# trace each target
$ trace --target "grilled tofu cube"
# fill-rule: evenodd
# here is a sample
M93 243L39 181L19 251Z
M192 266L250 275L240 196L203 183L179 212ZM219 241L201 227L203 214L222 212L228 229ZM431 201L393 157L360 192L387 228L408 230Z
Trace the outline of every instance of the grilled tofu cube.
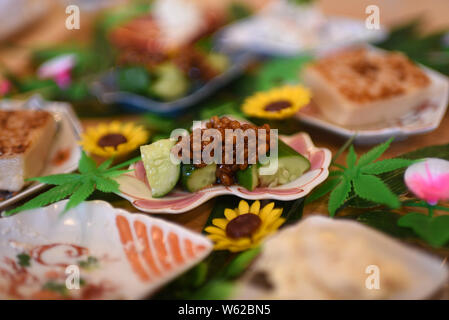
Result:
M52 116L49 112L40 110L26 110L10 111L0 110L0 190L5 190L13 192L21 190L26 184L25 179L37 176L41 173L45 165L56 129L56 124Z

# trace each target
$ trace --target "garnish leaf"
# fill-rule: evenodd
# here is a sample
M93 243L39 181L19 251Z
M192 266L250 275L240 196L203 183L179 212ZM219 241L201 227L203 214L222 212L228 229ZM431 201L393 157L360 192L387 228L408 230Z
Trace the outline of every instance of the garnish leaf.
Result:
M64 209L64 213L65 212L75 207L79 204L85 200L93 193L95 189L95 185L94 181L90 179L86 181L78 187L76 191L74 192L70 198Z
M226 269L225 274L226 278L235 278L242 274L247 268L250 264L257 256L260 252L261 251L260 247L256 247L256 248L245 251L241 253L234 258L232 262L230 262Z
M369 164L361 168L361 172L367 174L379 174L392 171L400 168L407 167L417 162L414 160L395 158L397 159L391 159L379 161Z
M386 233L392 236L404 239L411 238L416 238L416 234L408 228L399 226L398 221L401 217L401 215L392 211L380 210L372 211L365 212L359 215L356 220L364 224Z
M125 173L126 173L134 171L131 169L129 170L110 170L102 172L102 176L105 177L111 178L114 177L119 176Z
M357 160L357 156L354 149L353 145L351 145L349 149L349 151L346 158L346 163L349 169L350 166L351 167L355 166Z
M359 166L364 166L378 159L388 148L393 140L393 138L390 138L389 140L375 147L366 153L361 156L358 163Z
M9 216L20 211L28 210L37 208L45 206L53 203L63 199L73 193L73 192L78 186L80 182L70 182L65 184L57 186L44 193L41 194L22 205L6 212L5 215Z
M79 159L78 170L82 173L87 173L95 171L97 168L95 161L91 158L87 156L87 154L83 151L82 150L80 161Z
M302 218L304 205L304 199L301 198L296 200L287 202L282 201L276 202L276 207L283 207L283 211L282 216L285 220L285 221L282 227L283 227L296 222L300 220Z
M400 208L400 203L398 197L389 189L381 179L375 176L362 174L355 177L353 181L354 189L356 194L362 198L371 201L381 204L385 204L392 208Z
M335 162L343 152L345 152L347 148L349 148L350 144L351 146L356 137L356 135L354 135L350 137L344 144L335 154L332 158L331 164L332 162L332 164L335 163Z
M103 192L118 192L119 184L111 178L133 170L119 170L119 168L125 167L141 159L139 156L111 168L107 168L112 164L113 159L107 159L104 163L97 167L94 160L82 152L79 164L79 168L80 174L62 174L39 177L28 179L57 186L41 194L22 205L6 212L5 215L9 216L20 211L38 208L58 201L70 196L70 200L67 203L63 212L75 207L86 199L97 189Z
M54 185L61 185L71 181L75 181L80 180L81 176L80 174L54 174L56 175L52 175L41 177L37 177L28 179L26 180L32 181L36 181L47 184Z
M401 217L398 221L398 225L401 227L409 227L424 240L431 245L435 247L440 247L446 244L449 240L449 216L447 215L433 217L420 213L413 212Z
M328 180L313 191L306 199L306 204L313 202L324 196L334 189L339 183L342 180L338 179L328 179Z
M385 152L393 140L393 137L387 141L375 147L360 157L358 161L353 145L345 144L338 153L340 155L344 149L349 148L346 158L346 167L336 163L334 157L331 164L339 169L330 171L329 178L323 185L318 188L307 198L306 202L309 203L331 192L328 205L329 215L334 216L336 211L344 205L348 205L356 199L365 203L370 207L374 207L380 204L396 208L400 207L400 202L397 195L391 191L388 184L375 175L399 170L416 162L416 160L400 159L391 159L374 162Z
M265 63L258 71L255 81L256 90L261 91L268 90L274 87L285 85L297 84L299 81L298 75L301 69L309 62L313 60L312 56L303 55L287 58L275 58Z
M141 160L141 156L137 156L139 157L136 157L121 163L108 169L108 171L111 171L119 169L126 167Z
M94 177L96 185L96 188L101 191L106 193L119 192L119 185L117 181L99 176L95 176L97 177Z
M103 171L109 168L113 162L114 160L114 158L112 157L106 160L98 166L97 170L99 171Z
M351 190L351 183L348 179L344 178L343 178L337 186L331 193L330 195L328 207L330 215L334 216L336 211L342 206L349 195L349 194Z

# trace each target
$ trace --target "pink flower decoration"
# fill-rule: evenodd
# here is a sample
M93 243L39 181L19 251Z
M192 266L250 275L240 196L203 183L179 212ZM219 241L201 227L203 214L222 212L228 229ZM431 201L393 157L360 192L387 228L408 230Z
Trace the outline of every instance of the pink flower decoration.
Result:
M4 95L8 93L11 90L12 86L10 82L10 81L5 79L0 81L0 95Z
M38 77L42 79L53 79L57 83L59 87L64 88L70 85L71 81L71 71L75 65L76 61L75 56L71 54L56 57L47 61L41 65L37 71Z
M407 168L404 178L407 186L417 197L427 202L431 205L435 205L440 201L444 201L449 199L449 161L435 158L429 158L424 161L414 164Z
M71 82L71 78L70 71L63 71L65 72L58 73L54 78L55 81L60 88L65 88L69 86Z

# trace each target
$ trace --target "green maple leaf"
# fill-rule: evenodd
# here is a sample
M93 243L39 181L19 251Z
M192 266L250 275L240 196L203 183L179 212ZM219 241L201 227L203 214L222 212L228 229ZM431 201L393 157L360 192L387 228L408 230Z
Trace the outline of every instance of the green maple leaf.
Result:
M350 193L351 189L351 181L345 178L341 178L339 183L335 189L331 192L329 200L328 209L331 216L334 216L336 211L337 211L348 197Z
M407 227L412 229L416 234L427 242L431 245L435 247L440 247L446 244L449 240L449 216L447 215L433 217L420 213L413 212L401 217L398 221L398 225L401 227Z
M398 198L380 178L375 175L392 171L401 168L406 167L416 162L416 160L400 159L392 159L376 161L388 148L393 140L393 137L387 141L373 148L363 155L357 160L357 155L353 147L350 143L346 143L343 148L336 154L340 155L347 148L349 148L346 158L346 166L344 166L333 163L338 169L330 172L329 179L309 196L307 201L308 203L330 193L328 208L330 215L334 216L337 211L341 208L352 194L369 201L392 208L397 208L401 205Z
M79 173L69 174L61 174L32 178L27 180L34 181L56 186L46 192L41 194L22 205L6 212L5 215L8 216L21 211L42 207L53 203L68 197L69 199L63 212L75 207L79 204L84 201L97 189L103 192L115 193L119 192L119 184L112 178L130 171L121 169L141 159L137 157L112 167L110 167L114 159L109 159L105 161L97 167L95 161L83 152L78 164Z
M398 208L400 204L398 197L391 191L381 179L375 176L371 175L359 174L353 180L353 184L355 193L362 198L376 203L383 204L387 205L392 208Z

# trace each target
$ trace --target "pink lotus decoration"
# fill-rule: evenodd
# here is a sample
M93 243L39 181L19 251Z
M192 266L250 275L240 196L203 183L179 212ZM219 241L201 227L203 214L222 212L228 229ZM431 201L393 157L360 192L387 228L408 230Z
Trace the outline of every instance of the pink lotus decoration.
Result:
M41 65L37 71L38 77L42 79L53 79L57 84L61 88L66 88L70 85L71 81L71 71L76 63L76 59L73 54L69 54L56 57L47 61Z
M449 161L436 158L429 158L424 161L414 164L407 168L404 178L407 186L417 197L425 201L431 205L435 205L440 201L444 201L449 199Z

